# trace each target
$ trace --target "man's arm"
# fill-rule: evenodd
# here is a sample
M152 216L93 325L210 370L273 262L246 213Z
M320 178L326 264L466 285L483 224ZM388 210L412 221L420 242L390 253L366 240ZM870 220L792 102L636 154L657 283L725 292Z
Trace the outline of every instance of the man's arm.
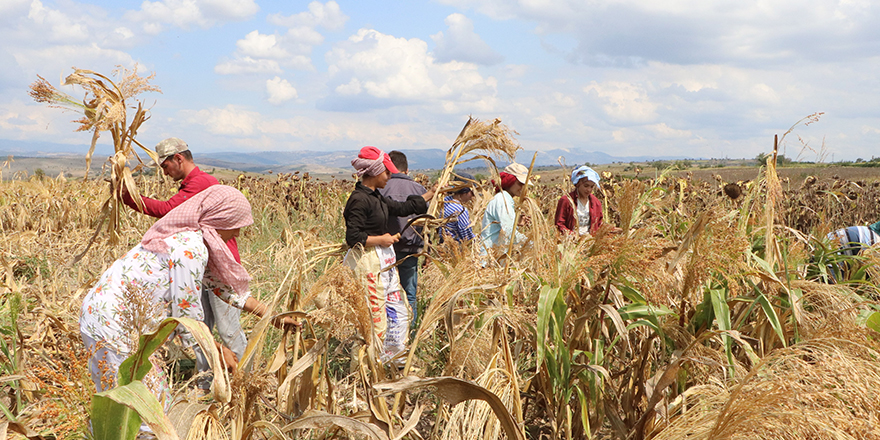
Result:
M190 198L208 187L218 183L216 179L205 173L200 173L195 175L192 179L183 183L178 192L167 201L162 201L142 196L142 200L145 206L143 213L153 217L161 218L173 209ZM124 202L133 209L138 210L133 200L126 194L128 201L124 196Z
M142 199L145 205L144 214L159 218L164 216L174 208L181 204L197 193L204 189L204 187L199 188L194 185L186 185L180 189L180 191L166 201L161 201L142 196Z

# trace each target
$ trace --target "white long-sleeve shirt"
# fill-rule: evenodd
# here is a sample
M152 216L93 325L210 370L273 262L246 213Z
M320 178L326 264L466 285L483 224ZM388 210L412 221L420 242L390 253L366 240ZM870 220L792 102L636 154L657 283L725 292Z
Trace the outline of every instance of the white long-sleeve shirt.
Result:
M488 249L497 245L506 245L509 241L511 234L515 234L514 243L520 243L527 238L516 230L515 225L516 214L513 197L506 191L502 190L493 197L488 204L483 216L482 223L481 237L483 245L482 252L485 253Z

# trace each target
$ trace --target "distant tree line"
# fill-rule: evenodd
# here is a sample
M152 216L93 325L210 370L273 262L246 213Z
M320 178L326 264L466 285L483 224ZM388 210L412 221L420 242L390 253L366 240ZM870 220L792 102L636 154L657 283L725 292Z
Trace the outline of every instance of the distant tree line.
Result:
M842 166L867 167L880 167L880 157L873 157L869 160L865 160L861 158L858 158L854 161L841 161L836 163Z

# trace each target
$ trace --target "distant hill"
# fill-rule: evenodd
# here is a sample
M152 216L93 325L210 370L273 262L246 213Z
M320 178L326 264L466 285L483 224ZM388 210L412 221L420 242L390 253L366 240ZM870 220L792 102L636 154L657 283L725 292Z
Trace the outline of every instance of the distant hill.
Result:
M215 166L238 169L254 172L265 172L269 170L276 172L290 172L290 170L310 170L314 167L326 170L337 169L341 172L349 172L351 159L357 155L357 150L324 152L312 151L276 151L245 153L235 152L213 152L197 155L197 162ZM539 151L536 160L536 166L554 166L559 164L558 158L563 158L568 167L588 162L592 164L606 164L616 162L641 162L653 160L674 160L683 158L670 156L658 157L643 156L633 157L616 157L601 152L569 151L558 149L547 151ZM439 169L444 166L446 151L439 149L429 149L411 150L403 149L402 152L406 154L411 169ZM526 164L530 163L534 151L523 150L517 153L517 161ZM482 167L486 165L481 161L476 161L464 166ZM497 165L502 166L507 164L506 160L498 160ZM313 172L319 172L316 168Z
M273 151L251 152L230 151L224 152L206 152L194 151L194 160L202 167L224 168L255 173L308 171L312 173L346 175L351 173L350 160L357 155L357 150L338 150L334 151ZM75 174L80 170L84 170L84 157L89 145L78 145L0 140L0 158L4 159L10 155L21 162L15 164L21 169L33 171L34 167L41 167L48 175L60 172L71 172ZM597 164L608 164L616 162L636 162L683 159L683 157L665 156L649 156L619 157L600 152L556 149L547 151L539 151L536 160L537 166L557 166L561 157L565 163L569 167L586 163ZM444 166L446 151L441 149L424 149L416 150L402 149L408 157L410 168L414 170L426 170L439 169ZM113 151L110 146L98 144L93 159L93 166L99 168L103 162ZM534 151L522 150L517 153L517 161L526 164L530 163ZM484 161L474 161L463 166L479 168L486 166ZM496 158L498 167L506 165L506 160Z

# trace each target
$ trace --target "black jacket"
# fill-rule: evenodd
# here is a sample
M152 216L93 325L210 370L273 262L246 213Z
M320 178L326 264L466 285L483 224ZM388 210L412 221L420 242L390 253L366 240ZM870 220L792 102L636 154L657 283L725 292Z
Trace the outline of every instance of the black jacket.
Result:
M378 190L372 190L358 181L354 190L349 197L343 212L346 228L346 242L351 248L359 243L364 245L368 236L379 236L389 232L387 226L389 215L403 217L414 214L421 214L427 212L427 202L419 195L410 195L405 202L398 202L381 195Z

